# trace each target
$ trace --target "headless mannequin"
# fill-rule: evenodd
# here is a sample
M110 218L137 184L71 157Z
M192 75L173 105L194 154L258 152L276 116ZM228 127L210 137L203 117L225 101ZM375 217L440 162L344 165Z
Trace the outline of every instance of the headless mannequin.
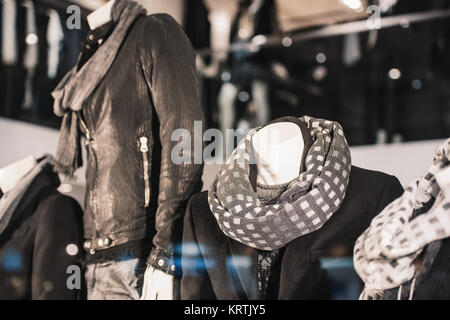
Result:
M174 293L174 287L177 285L174 277L150 266L149 266L145 272L143 289L142 292L142 299L149 300L172 300L175 298ZM87 19L90 29L93 30L104 25L112 20L111 12L115 0L111 0L90 14Z
M29 156L25 158L7 166L1 169L0 170L0 188L2 192L6 194L14 189L19 183L37 164L36 160L33 156Z
M275 185L279 185L288 183L299 176L302 162L302 156L305 146L305 142L300 127L292 122L285 121L274 123L264 127L255 134L252 139L252 147L255 157L257 169L257 183L270 186Z
M251 149L257 165L250 168L250 180L255 191L259 192L259 187L278 187L285 186L293 180L297 178L303 169L304 155L309 148L311 142L302 130L299 124L295 123L296 119L281 119L274 123L269 124L260 129L253 137L251 143ZM269 268L269 273L272 273L275 261L279 259L279 251L274 252L260 252L258 257L258 278L261 277L260 281L258 285L264 297L267 293L268 281L264 285L263 277L259 272L267 272L267 264L264 268L259 261L271 261ZM261 270L266 267L266 271Z

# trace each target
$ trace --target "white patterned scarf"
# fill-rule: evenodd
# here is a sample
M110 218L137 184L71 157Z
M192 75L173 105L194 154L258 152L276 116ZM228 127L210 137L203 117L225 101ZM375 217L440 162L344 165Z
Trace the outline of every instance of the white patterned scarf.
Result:
M433 163L424 176L412 182L401 197L397 199L388 206L372 221L370 226L357 240L354 250L354 263L356 271L366 284L359 299L375 299L380 298L385 290L396 288L413 279L418 274L413 262L428 244L450 236L450 187L438 183L436 176L442 173L450 174L450 138L437 148ZM431 209L415 217L414 213L430 201L434 201Z
M208 199L210 207L221 229L227 236L248 246L261 250L270 251L278 249L295 239L320 229L333 215L339 208L345 196L351 171L351 158L350 151L341 126L335 122L305 117L299 119L305 122L311 132L313 143L307 154L305 162L306 170L300 174L298 178L291 182L276 204L264 206L260 201L250 182L250 148L252 137L259 129L252 129L234 151L230 158L220 171L209 191Z

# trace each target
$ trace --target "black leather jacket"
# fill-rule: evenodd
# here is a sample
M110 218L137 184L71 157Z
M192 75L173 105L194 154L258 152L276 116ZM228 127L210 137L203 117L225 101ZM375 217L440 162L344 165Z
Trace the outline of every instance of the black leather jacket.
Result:
M186 203L192 194L201 188L202 165L189 164L175 165L171 160L171 151L178 141L171 142L171 133L178 128L188 129L193 139L194 121L203 121L203 115L200 104L196 74L194 50L179 24L168 15L150 15L137 18L106 76L83 106L82 132L86 135L86 147L88 152L86 206L84 219L85 239L85 249L92 254L103 250L139 240L153 241L153 249L148 259L148 263L170 274L175 274L174 253L177 244L181 242L182 224Z

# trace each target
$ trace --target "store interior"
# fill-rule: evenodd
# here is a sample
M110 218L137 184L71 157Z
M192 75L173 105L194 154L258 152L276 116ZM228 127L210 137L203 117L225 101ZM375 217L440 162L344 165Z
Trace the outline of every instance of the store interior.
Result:
M204 129L218 128L223 132L228 129L251 129L285 116L301 117L306 115L338 122L342 125L349 145L354 165L396 176L404 187L428 168L437 145L450 136L450 0L190 0L139 0L149 14L168 13L181 25L197 54L196 65L202 109L205 117ZM52 92L67 72L76 64L89 29L86 17L93 11L105 4L107 0L1 0L1 4L0 121L0 168L29 155L37 157L56 151L62 119L54 114ZM330 259L321 261L336 282L335 299L357 299L361 289L350 259ZM86 181L84 167L72 178L63 177L59 191L73 197L83 206ZM221 166L216 164L206 164L203 173L203 190L208 190ZM69 28L75 11L78 7L81 15L79 28Z
M439 139L450 136L449 58L449 1L380 0L379 12L369 13L370 2L322 0L311 3L299 1L254 1L150 0L141 2L150 13L168 13L181 24L198 54L197 64L203 110L206 118L205 128L236 129L251 128L281 117L306 115L338 121L344 127L356 164L396 175L405 184L425 168L430 154ZM2 145L9 151L0 157L0 167L28 155L54 152L61 119L54 115L51 93L61 79L76 62L88 28L85 16L107 1L67 1L35 0L32 19L26 5L17 6L16 16L17 27L14 31L18 40L9 57L4 54L1 69L2 87L0 108ZM70 16L66 11L72 3L81 9L81 29L69 30L65 22ZM72 181L72 194L82 201L84 172L80 171L77 180ZM213 166L205 174L206 185L213 179L217 167ZM5 30L3 46L9 47ZM405 166L403 159L415 159ZM357 10L348 9L353 5Z

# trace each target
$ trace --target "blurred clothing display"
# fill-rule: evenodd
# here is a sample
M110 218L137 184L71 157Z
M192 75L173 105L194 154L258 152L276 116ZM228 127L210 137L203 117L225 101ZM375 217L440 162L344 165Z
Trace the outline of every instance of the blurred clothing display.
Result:
M2 18L1 40L2 44L1 51L2 59L0 67L0 82L4 85L0 86L0 116L26 121L56 128L59 124L59 120L52 112L53 99L50 94L65 72L75 63L81 47L80 41L86 31L83 23L81 30L69 30L66 25L62 24L58 16L66 12L59 6L50 2L32 1L17 1L5 0L0 8ZM9 58L3 59L4 54Z
M403 190L397 178L382 173L371 171L352 166L347 188L342 202L332 216L316 231L292 239L286 245L283 241L275 252L273 247L266 248L262 242L261 247L256 245L259 239L263 239L257 222L242 226L242 230L232 230L231 224L245 221L250 217L237 218L230 222L216 223L220 215L227 217L231 215L223 210L217 211L208 199L208 191L193 196L188 205L184 225L182 258L183 272L181 291L182 299L271 299L329 299L331 295L331 283L325 271L320 267L320 259L326 257L351 255L351 251L360 231L368 226L372 218L394 199L402 194ZM227 201L246 197L251 194L256 194L258 200L278 207L293 208L290 202L298 198L298 194L291 200L287 200L291 194L289 188L280 186L267 192L265 186L260 186L255 190L243 190L244 194L236 194L227 197ZM223 190L233 190L237 187L254 188L248 183L243 184L232 179L226 179L220 183ZM297 214L291 217L293 227L314 225L295 218L305 210L303 206L294 210ZM313 137L313 142L306 157L306 167L312 153L317 151L317 145L324 137L316 133ZM257 239L252 244L236 239L248 231L254 235L246 237ZM232 210L233 213L243 212L248 205L241 205ZM293 236L287 227L284 232L275 232L279 236ZM325 208L332 209L324 201L316 200ZM274 224L283 228L282 218ZM315 200L311 200L309 206L315 206ZM257 250L255 246L260 249L264 247L264 251ZM321 158L325 166L325 158ZM313 188L312 193L317 194ZM335 198L337 192L333 192ZM237 200L233 203L239 204Z
M322 0L309 1L287 0L275 0L277 12L277 18L280 28L283 32L287 32L309 27L330 24L338 22L359 19L367 17L367 9L368 1L364 0L350 1Z
M36 17L34 5L32 1L28 0L24 2L24 6L26 9L26 47L24 57L24 67L27 73L25 83L25 92L24 99L22 105L22 109L27 110L33 107L34 102L33 85L34 78L35 74L35 70L38 64L38 44L40 40L37 33Z
M47 60L48 70L47 74L50 79L54 79L57 75L61 45L64 38L63 28L61 24L60 18L58 13L56 10L50 9L48 12L49 17L49 21L48 25L47 30L48 54Z
M195 66L195 55L191 45L178 23L168 15L160 14L147 16L145 10L134 1L116 0L111 8L112 21L89 32L87 42L78 64L66 76L54 91L56 115L63 117L56 160L59 171L72 175L80 165L81 147L81 133L85 136L88 156L84 224L88 264L121 261L124 254L131 251L133 258L147 257L147 264L172 276L178 276L181 271L176 261L175 249L181 241L183 217L189 196L201 189L202 164L175 164L172 159L172 151L179 142L170 140L175 129L185 129L194 138L194 122L203 120L198 93ZM129 295L132 300L137 295ZM111 286L119 284L112 281ZM114 268L105 270L113 272Z
M248 122L248 126L253 127L260 126L268 122L270 118L269 84L267 78L271 78L270 66L272 61L271 57L263 57L245 50L236 51L231 54L228 64L229 71L224 72L229 75L229 80L224 82L218 95L218 107L220 124L220 128L223 132L227 129L239 128L238 120L243 118ZM240 1L239 9L233 21L230 38L232 43L244 43L257 35L270 34L274 29L272 22L274 14L273 9L273 2L268 0Z
M421 299L429 299L433 298L450 299L450 275L444 276L449 269L450 261L448 256L442 270L434 270L435 279L426 274L429 270L440 251L442 244L442 240L450 237L450 138L437 149L432 165L423 177L412 182L407 188L403 195L388 206L372 221L371 225L359 238L356 242L354 260L356 270L365 283L364 290L361 295L361 299L378 299L382 298L411 300L415 298L415 291L421 287L423 282L431 281L436 284L435 290L427 292L429 296L422 292ZM391 291L385 298L383 292L395 288L397 295Z
M203 91L203 106L208 116L208 127L237 128L243 123L250 127L260 125L259 120L268 111L269 120L292 114L300 115L305 114L338 121L345 127L350 145L365 145L380 142L387 143L441 138L450 135L450 124L447 116L438 116L448 114L448 58L447 31L448 19L427 19L428 11L445 10L449 6L445 1L427 2L412 0L380 1L380 18L399 19L398 27L374 29L355 34L349 24L348 30L339 29L344 22L363 18L367 13L365 9L372 3L361 1L361 8L356 10L349 8L360 1L329 1L350 15L334 26L335 12L330 13L328 22L294 30L282 35L280 29L278 5L294 16L302 5L309 8L301 12L307 15L315 10L319 13L327 11L331 7L300 1L292 1L291 10L288 10L290 1L275 1L266 0L256 15L251 14L249 7L255 2L242 0L231 32L230 47L232 51L215 78L201 79L205 84ZM252 70L258 68L270 74L272 65L282 63L290 76L283 81L271 81L270 77L254 74ZM268 88L267 102L261 105L252 101L252 84L254 80L265 81ZM419 23L413 23L396 15L416 13L424 20ZM321 31L331 30L338 29L343 32L333 36L319 36ZM209 45L205 40L199 48L205 62L209 57L205 50ZM318 36L305 41L295 41L316 32ZM195 6L189 12L195 12L197 19L203 11ZM198 28L194 33L197 39L204 38ZM232 84L238 95L232 94L228 82ZM384 132L385 140L378 139L378 132ZM252 43L262 43L261 47L253 47ZM210 30L205 26L204 35ZM350 17L354 13L362 16ZM255 34L251 33L256 25ZM187 34L191 36L191 27ZM258 21L263 21L259 28ZM305 23L310 21L299 19Z
M13 0L2 0L2 61L4 65L14 65L17 61L17 41L16 18L16 2Z
M60 183L52 165L52 156L46 156L38 161L38 163L29 173L24 176L16 187L2 196L0 204L0 299L66 300L76 300L83 299L85 294L82 242L83 242L82 219L83 213L77 202L71 198L61 194L56 190ZM73 279L69 279L74 270Z
M345 66L352 66L360 60L362 56L360 45L360 41L359 36L358 34L349 34L344 37L344 41L343 44L344 48L343 57L343 61Z

